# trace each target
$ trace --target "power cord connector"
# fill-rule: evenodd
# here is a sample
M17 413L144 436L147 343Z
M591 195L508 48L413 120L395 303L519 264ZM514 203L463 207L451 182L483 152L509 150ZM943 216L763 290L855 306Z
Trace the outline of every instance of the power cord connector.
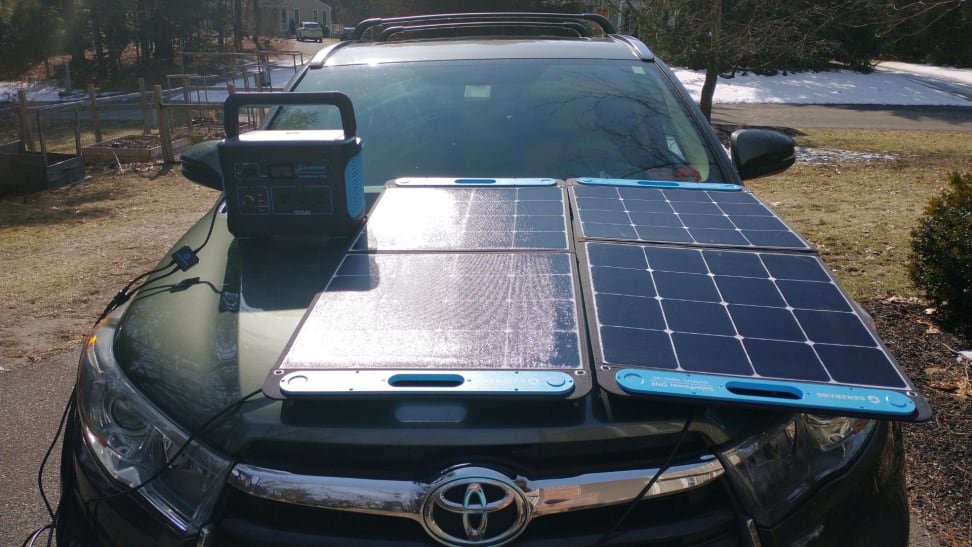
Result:
M199 259L196 251L187 245L185 245L173 253L172 253L171 258L181 271L186 271L198 263Z

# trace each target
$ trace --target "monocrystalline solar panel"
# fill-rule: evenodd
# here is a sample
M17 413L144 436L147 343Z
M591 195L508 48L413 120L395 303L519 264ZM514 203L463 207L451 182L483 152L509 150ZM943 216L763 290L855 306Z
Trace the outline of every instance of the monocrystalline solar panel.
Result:
M365 226L352 245L352 251L415 251L535 249L566 250L570 248L564 189L556 187L487 187L467 188L445 187L386 188L370 215Z
M294 389L302 393L379 392L397 395L419 387L431 392L478 388L491 394L544 393L554 384L552 394L578 396L589 390L590 380L584 375L586 343L579 320L575 262L572 254L555 252L407 253L347 254L321 294L309 310L269 382L292 381L295 373L303 384ZM437 376L410 376L403 389L388 385L389 371L416 372L450 371L444 386L436 383ZM385 375L361 374L349 380L348 373L371 371ZM449 378L462 378L460 385L451 386ZM268 393L289 388L273 384Z
M746 191L674 188L644 188L620 186L591 186L574 184L570 188L582 238L723 247L766 248L809 250L810 246L752 194Z
M583 245L588 273L587 297L598 382L617 394L692 398L742 404L770 405L837 412L913 417L927 414L927 407L865 321L816 256L768 250L735 250L589 241Z
M912 420L929 419L930 410L874 334L865 317L839 287L812 248L753 195L733 185L625 182L613 187L609 181L568 186L502 184L494 186L436 179L387 188L266 380L264 391L271 397L332 396L477 396L578 398L589 392L595 379L602 388L618 397L673 398L707 404L733 404Z

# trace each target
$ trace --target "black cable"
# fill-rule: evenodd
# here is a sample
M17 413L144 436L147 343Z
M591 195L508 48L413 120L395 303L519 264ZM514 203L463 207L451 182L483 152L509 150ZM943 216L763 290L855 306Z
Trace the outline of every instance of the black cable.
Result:
M62 413L56 432L42 460L37 477L38 490L51 522L32 532L24 541L24 547L32 546L45 530L49 532L46 544L51 545L61 507L54 509L47 497L43 483L44 471L58 440L61 436L69 414L74 405L77 385L75 385ZM106 318L110 313L129 300L132 294L148 283L160 280L175 274L180 268L174 259L165 265L143 273L128 282L107 305L94 324L96 325ZM88 501L98 501L132 492L144 486L159 476L177 460L197 434L201 434L217 419L224 413L244 404L247 400L261 392L257 390L226 407L206 421L200 429L189 436L187 440L164 466L142 483L122 492ZM225 203L225 197L219 200L213 208L209 225L204 241L191 252L198 253L207 245L213 233L216 219L220 206ZM150 276L164 272L164 274L133 287ZM215 287L208 283L215 291Z
M84 502L97 504L104 500L121 496L137 491L156 479L174 463L190 445L194 439L207 430L218 420L226 414L238 408L257 395L262 393L262 389L257 389L223 408L206 420L198 429L191 433L171 458L158 470L139 484L116 493L88 500ZM23 547L32 547L43 532L48 531L47 546L52 545L60 511L60 506L54 511L46 496L42 482L43 472L56 443L62 432L68 416L75 400L76 390L75 386L68 403L65 407L56 434L43 459L38 474L38 487L43 500L52 521L33 532L24 540Z
M43 482L44 473L48 462L64 429L69 414L73 406L76 386L75 384L63 411L57 429L53 438L42 459L37 475L37 485L39 493L46 509L51 520L49 523L34 531L23 543L24 547L32 545L45 530L49 531L47 543L51 546L53 539L53 534L56 527L57 519L59 512L59 503L57 509L53 508L46 494Z
M121 289L109 303L94 324L99 323L113 311L130 299L132 294L142 288L148 281L139 285L133 289L134 286L141 281L153 275L161 273L172 268L171 270L150 281L155 281L169 276L182 269L175 260L172 260L165 265L142 274L133 279ZM197 254L208 244L214 231L215 223L221 205L225 203L225 198L221 198L212 209L210 221L206 235L203 242L199 246L192 250L192 254Z
M49 516L53 522L55 518L55 512L50 503L45 492L43 483L44 471L51 455L64 428L68 414L73 406L74 397L76 386L73 389L67 403L64 408L54 437L46 451L37 474L37 483L38 489Z
M186 440L171 458L154 473L137 485L126 488L116 493L85 500L85 504L91 506L88 512L92 515L97 512L99 504L103 501L130 494L135 492L149 484L160 476L176 462L182 454L190 445L194 439L203 433L224 415L241 406L253 397L262 393L262 387L238 399L217 412L209 418L198 428L189 434Z
M721 481L724 490L736 517L741 532L747 537L751 534L746 521L746 512L731 485L728 481ZM726 458L723 452L717 448L707 436L703 436L703 440L709 452L713 454L725 470L731 469L733 466Z
M213 415L197 429L189 434L186 440L179 448L171 458L154 473L137 485L126 488L116 493L85 500L86 503L98 503L105 500L115 498L135 492L144 487L156 479L171 467L196 438L207 430L216 422L226 414L236 409L246 403L250 399L258 395L262 395L262 388L254 391L240 398L222 409Z
M218 288L212 283L208 281L202 281L197 277L186 279L175 283L164 285L157 285L144 290L140 290L134 301L155 296L164 293L172 293L184 291L196 286L204 286L209 288L215 295L222 295L223 291Z
M52 540L53 528L53 524L46 524L28 535L24 542L22 543L22 547L32 547L37 540L45 531L49 531L48 540L48 544L50 545Z
M209 226L208 231L202 244L200 244L197 248L193 249L193 252L198 254L208 243L214 230L215 221L217 216L219 213L219 209L221 205L225 204L225 197L222 197L215 205L213 209Z
M131 280L120 292L125 292L129 290L134 284L141 280L150 276L164 271L170 268L175 265L174 261L170 261L169 263L154 270L149 271L142 274Z
M141 284L133 290L130 290L135 283L150 276L164 271L171 268L171 270L163 275L155 279L160 279L170 276L179 270L178 266L174 261L170 261L167 265L148 272L143 273L131 281L115 295L95 322L96 325L106 318L110 313L129 300L133 292L141 288L145 283Z
M596 547L603 545L616 533L618 529L643 499L651 489L664 472L670 468L674 459L678 452L681 444L686 436L693 419L696 407L692 407L671 451L662 466L659 468L651 479L642 489L629 503L625 511L616 521L610 530L603 535L593 546Z

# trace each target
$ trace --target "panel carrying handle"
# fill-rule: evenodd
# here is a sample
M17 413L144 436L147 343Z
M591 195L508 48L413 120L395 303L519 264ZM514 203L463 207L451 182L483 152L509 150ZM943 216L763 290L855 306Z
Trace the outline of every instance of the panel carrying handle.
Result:
M240 131L239 120L239 111L242 106L314 105L331 105L339 108L345 138L354 138L356 134L356 121L352 102L348 96L339 92L289 92L285 93L236 93L229 95L224 104L224 128L227 138L233 138L238 136Z

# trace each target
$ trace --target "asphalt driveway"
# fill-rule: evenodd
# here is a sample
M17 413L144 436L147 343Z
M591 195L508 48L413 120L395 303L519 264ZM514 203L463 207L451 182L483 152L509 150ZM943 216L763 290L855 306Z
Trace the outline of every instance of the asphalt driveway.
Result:
M713 106L712 123L717 124L803 128L864 129L965 132L972 133L972 107L916 106L829 105L740 104L717 104Z

